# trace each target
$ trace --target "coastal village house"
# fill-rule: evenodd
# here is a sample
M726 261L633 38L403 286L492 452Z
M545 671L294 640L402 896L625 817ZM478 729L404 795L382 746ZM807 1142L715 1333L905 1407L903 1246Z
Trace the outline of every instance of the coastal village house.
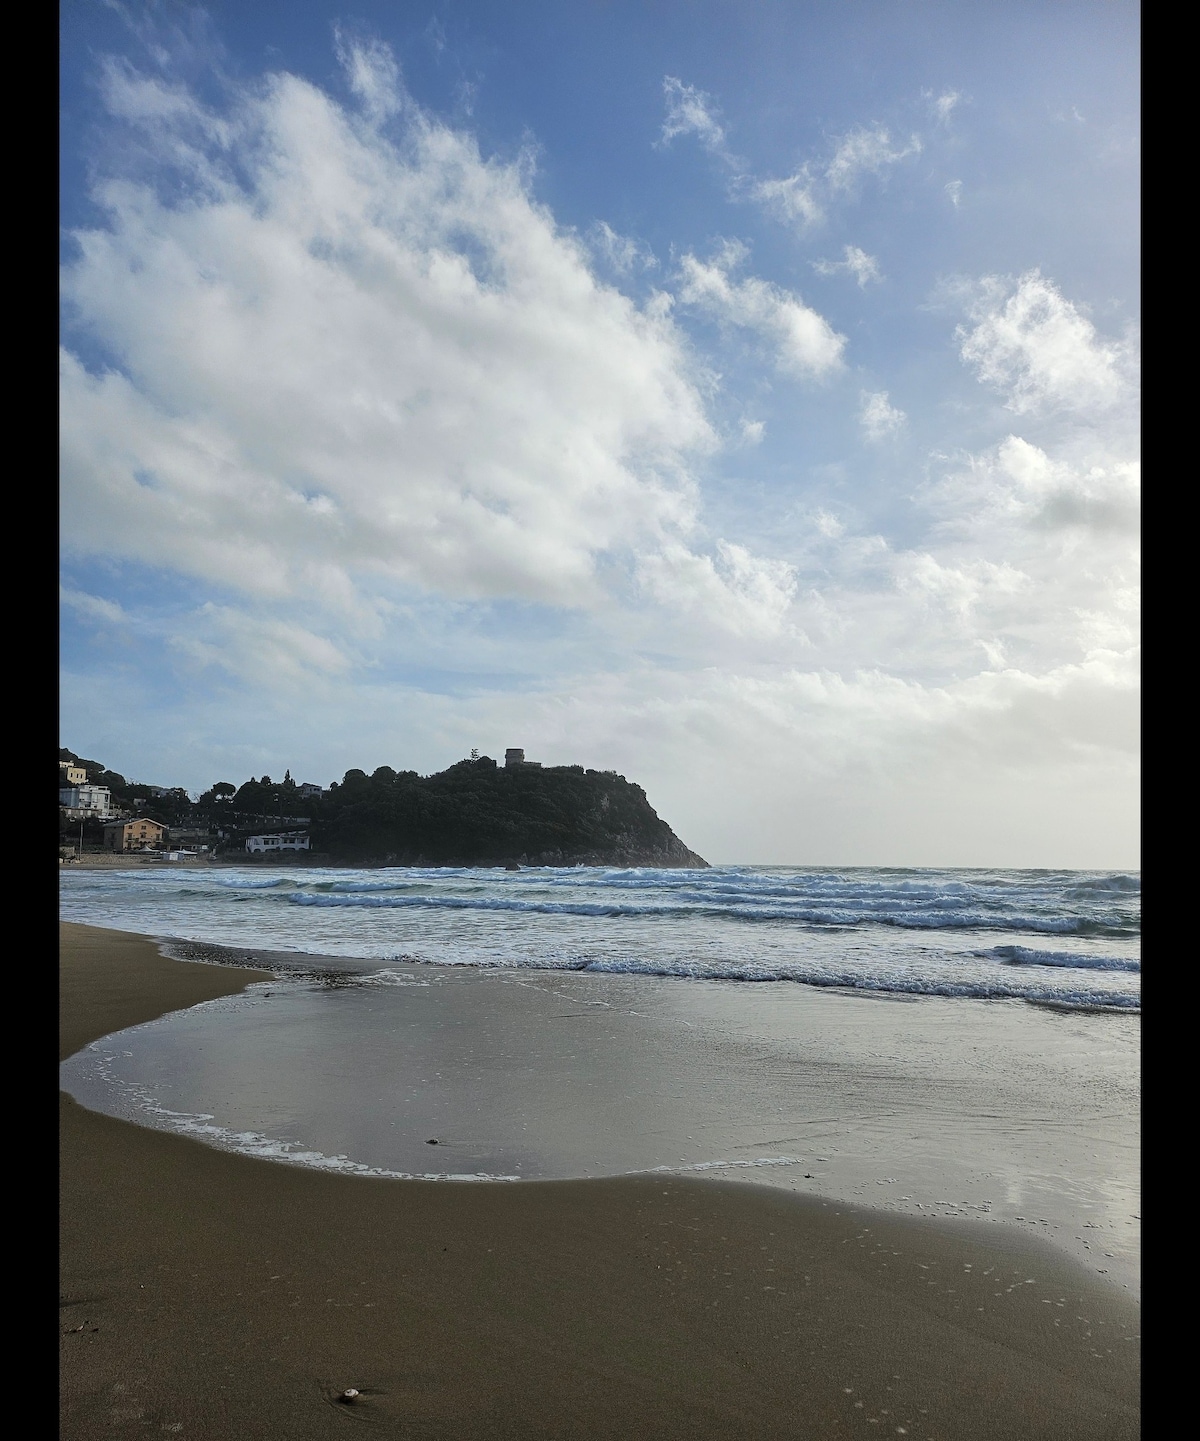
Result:
M101 786L82 784L69 787L60 787L60 807L68 812L71 819L80 819L93 816L106 819L114 815L109 788Z
M125 852L140 850L161 844L166 833L166 826L148 818L141 817L128 820L112 822L104 826L104 847L108 850Z
M66 787L73 787L85 784L87 780L87 774L85 769L68 761L60 761L60 782L65 782Z
M289 851L293 852L310 850L310 837L305 833L288 832L247 837L245 844L246 851L251 854L262 855L274 855Z

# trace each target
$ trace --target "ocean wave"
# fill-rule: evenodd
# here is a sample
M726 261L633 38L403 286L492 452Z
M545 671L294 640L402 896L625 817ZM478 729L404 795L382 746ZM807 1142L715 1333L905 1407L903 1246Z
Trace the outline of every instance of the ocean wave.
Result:
M569 968L598 973L635 974L755 983L786 981L817 987L920 996L1052 1001L1064 1006L1093 1007L1099 1006L1132 1013L1140 1012L1140 996L1132 992L1084 990L974 978L955 979L912 975L865 975L853 972L797 966L731 964L726 962L687 960L672 961L629 959L604 959Z
M1093 970L1118 971L1140 973L1141 967L1139 960L1126 957L1110 957L1094 955L1083 955L1070 952L1046 951L1014 945L1003 945L972 953L977 956L985 958L995 958L1012 965L1028 965Z
M421 875L399 879L371 879L307 881L306 888L319 893L355 895L359 894L410 893L430 884L431 880L445 882L446 877L432 877ZM482 889L482 883L476 889Z
M1073 898L1087 898L1095 894L1135 894L1140 895L1141 887L1140 877L1124 874L1115 874L1104 877L1092 879L1076 883L1067 890L1066 894Z
M506 890L592 890L692 895L712 899L836 900L844 904L867 906L892 902L940 907L967 904L1003 907L1014 904L1060 906L1065 898L1086 901L1137 897L1141 880L1126 874L1080 877L1079 873L982 873L969 879L931 874L797 872L768 867L758 872L736 867L714 868L706 871L587 867L526 867L509 875L490 868L432 867L391 867L358 874L307 872L303 883L312 889L333 892L382 892L468 881L482 888L498 886ZM230 878L219 884L255 888L294 883L295 879Z
M1031 972L1018 979L1001 979L994 973L952 974L946 968L937 973L894 970L868 972L806 961L770 962L726 958L568 955L538 954L480 955L456 960L400 957L409 964L490 969L501 971L610 974L751 984L786 983L832 989L903 996L1030 1001L1071 1009L1097 1008L1127 1014L1140 1014L1140 996L1137 990L1114 990L1050 983ZM394 985L415 983L411 978L385 968L369 976L353 979L350 984Z
M506 896L479 896L353 892L341 893L296 889L284 897L289 904L323 908L467 910L601 918L678 919L706 917L752 922L789 922L818 927L859 927L870 924L908 929L1014 930L1061 934L1126 936L1137 932L1125 915L1105 918L1057 915L999 914L976 911L908 911L877 909L819 908L808 906L756 906L744 904L669 903L632 904L622 901L582 901L523 899Z
M527 869L504 879L505 888L532 889L592 889L686 895L707 899L825 901L867 907L893 903L948 907L970 904L1002 907L1016 903L1061 904L1063 886L995 881L991 883L932 880L889 882L855 876L749 874L738 872L661 871L635 875L583 869ZM1081 893L1082 898L1115 893L1100 889Z
M293 878L284 876L276 877L225 877L219 876L214 878L215 885L224 889L258 891L289 888L297 884Z

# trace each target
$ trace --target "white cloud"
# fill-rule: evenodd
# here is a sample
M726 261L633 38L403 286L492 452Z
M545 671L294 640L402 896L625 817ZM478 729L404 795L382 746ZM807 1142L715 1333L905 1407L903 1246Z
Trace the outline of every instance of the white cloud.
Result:
M1066 462L1053 460L1044 450L1018 436L1010 435L995 450L995 468L1002 480L1012 482L1006 497L1031 525L1045 529L1084 528L1132 534L1137 530L1140 501L1140 466L1138 461L1110 459L1106 465L1096 464L1078 470Z
M825 218L825 212L817 196L817 185L806 167L790 177L746 182L746 187L751 197L770 213L804 231L817 225Z
M400 72L390 48L378 40L349 40L339 26L335 25L334 33L336 54L352 91L361 101L369 119L377 124L400 111L404 94L400 82Z
M60 602L87 620L113 625L126 624L130 618L119 603L65 586L60 586Z
M1094 432L1079 455L1069 459L1015 435L978 454L965 457L941 479L915 495L933 519L924 548L896 556L892 569L901 590L916 600L921 592L961 622L962 635L1002 646L1008 665L1036 675L1107 649L1125 652L1137 644L1138 526L1138 465L1122 454L1120 441ZM948 634L933 626L928 634L947 646ZM919 560L922 552L935 560L938 570Z
M810 160L785 177L756 177L747 161L729 150L726 131L713 97L673 76L665 76L663 83L667 112L656 146L665 147L679 135L695 135L706 150L720 161L729 176L729 199L755 203L770 215L804 234L824 222L830 204L852 195L865 175L881 176L886 170L923 150L922 138L914 132L906 142L893 142L890 131L882 125L857 126L838 139L826 161ZM933 102L936 122L943 125L961 97L955 92L947 92ZM868 271L864 279L852 268L860 284L879 277L876 271ZM875 264L860 251L855 252L870 266Z
M1014 283L990 276L982 282L970 316L975 325L958 329L961 358L975 370L980 380L1007 393L1007 407L1019 414L1054 408L1089 410L1110 406L1120 399L1126 387L1123 371L1128 359L1121 346L1101 340L1091 322L1037 269L1024 274Z
M430 18L425 28L424 35L436 55L440 57L446 50L447 40L445 28L440 19L435 15Z
M262 598L298 597L370 624L388 587L415 586L453 597L509 596L569 604L599 603L598 557L674 543L696 523L691 461L715 444L683 340L661 298L642 308L593 277L584 251L530 196L522 167L483 160L471 138L424 117L398 90L394 68L380 50L342 48L363 112L350 114L314 86L287 74L242 89L219 117L182 89L114 69L107 90L109 106L136 130L145 171L102 179L95 191L108 223L76 235L79 256L65 267L62 288L76 320L115 360L110 369L88 370L69 349L62 357L63 520L68 552L106 554L174 568ZM823 321L786 297L762 291L775 305L779 344L795 363L822 368ZM386 114L402 129L390 140L377 127Z
M1136 544L1140 502L1140 462L1103 450L1080 463L1052 457L1046 450L1018 435L1010 435L996 446L969 456L921 493L923 502L941 516L940 532L957 536L991 536L995 544L1008 545L1033 543L1031 536L1058 537L1052 544L1070 543L1069 532L1089 532L1092 546L1100 546L1107 534L1118 551L1129 551Z
M844 257L842 261L819 260L812 263L814 269L819 273L826 276L844 273L854 277L860 288L864 288L870 281L881 281L882 277L877 260L858 247L848 244L844 249Z
M952 205L957 209L961 204L963 188L963 181L955 179L949 182L944 186L944 190Z
M818 509L813 516L813 523L820 534L829 539L836 539L843 534L845 528L843 522L833 513L823 509Z
M907 145L893 146L889 132L880 126L855 128L837 142L832 155L823 166L814 161L805 164L789 177L760 179L746 173L743 165L725 154L723 158L738 171L732 183L732 197L755 202L769 214L805 234L824 222L829 208L855 191L862 176L869 174L880 175L887 168L922 150L920 136L913 134ZM864 285L868 279L880 279L874 260L856 247L847 246L843 262L816 262L819 270L824 266L846 269ZM832 268L821 273L835 273Z
M588 236L592 251L615 271L623 276L628 276L640 270L656 268L659 262L650 249L638 240L618 233L604 221L598 221L590 229Z
M886 391L873 393L863 391L860 397L859 419L864 433L869 440L877 442L885 439L902 428L907 418L905 412L891 405Z
M926 92L931 104L937 123L943 125L947 124L953 111L963 99L961 93L953 90L948 90L934 98L931 92Z
M1132 588L1124 592L1118 591L1111 598L1114 607L1110 610L1094 611L1076 607L1073 612L1077 624L1080 641L1087 655L1092 656L1115 653L1126 653L1137 646L1140 633L1138 622L1138 598Z
M171 637L171 645L192 664L203 668L216 667L237 678L276 693L302 689L311 696L313 687L345 675L351 669L352 658L339 649L332 641L294 622L206 602L196 614L193 627L178 631Z
M907 145L894 147L888 130L881 126L855 128L843 137L825 171L826 178L834 190L847 191L854 187L863 174L880 174L888 167L910 156L921 153L922 145L919 135L912 135Z
M935 603L965 619L987 595L1011 596L1028 588L1031 582L1029 577L1006 562L998 564L987 560L978 560L957 565L944 565L928 552L909 552L897 558L895 572L899 589L920 598L923 603Z
M765 432L765 423L760 420L742 419L741 424L741 435L743 443L749 445L759 445L763 439Z
M694 134L705 148L715 153L723 153L725 142L725 132L718 118L718 112L710 96L672 76L664 76L663 89L666 102L666 115L662 127L660 144L667 145L679 135Z
M818 313L803 303L797 295L756 277L735 280L732 273L746 256L744 247L729 243L707 264L689 253L681 259L679 299L709 312L722 322L756 332L774 348L776 365L783 372L819 378L840 369L845 341Z
M986 656L990 669L994 671L1001 671L1007 668L1007 662L1005 648L1001 641L978 638L977 643Z
M782 633L797 588L796 569L787 562L754 556L745 547L719 540L716 557L695 554L680 544L642 558L638 575L646 592L662 605L735 635L769 637Z

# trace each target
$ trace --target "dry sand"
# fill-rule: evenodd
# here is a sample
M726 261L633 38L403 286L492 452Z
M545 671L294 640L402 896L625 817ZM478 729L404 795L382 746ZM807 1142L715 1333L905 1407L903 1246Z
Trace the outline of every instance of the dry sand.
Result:
M1138 1436L1138 1307L1051 1249L737 1183L652 1178L489 1185L401 1182L328 1175L239 1156L90 1112L61 1097L62 1265L62 1437L177 1435L212 1438L326 1438L365 1423L381 1434L416 1438L731 1437L1101 1438ZM60 1051L64 1058L99 1036L241 988L261 973L166 960L146 938L66 924L62 925Z

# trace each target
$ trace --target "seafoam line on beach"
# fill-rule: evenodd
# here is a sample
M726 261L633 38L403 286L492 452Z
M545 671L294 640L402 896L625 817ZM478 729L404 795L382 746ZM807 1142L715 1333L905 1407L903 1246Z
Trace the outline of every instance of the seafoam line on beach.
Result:
M468 1173L408 1172L373 1166L352 1160L344 1154L334 1156L306 1147L302 1143L276 1139L254 1131L240 1131L215 1124L212 1114L174 1111L160 1104L145 1088L118 1080L112 1073L110 1065L117 1053L100 1049L100 1043L95 1043L87 1049L96 1056L98 1076L121 1095L124 1101L142 1116L151 1118L146 1124L204 1141L216 1149L337 1174L400 1180L480 1182L516 1182L524 1179L517 1175L480 1172Z
M799 1158L787 1156L769 1156L750 1159L735 1159L700 1162L673 1166L663 1165L625 1173L631 1175L676 1174L732 1169L752 1169L807 1164Z

